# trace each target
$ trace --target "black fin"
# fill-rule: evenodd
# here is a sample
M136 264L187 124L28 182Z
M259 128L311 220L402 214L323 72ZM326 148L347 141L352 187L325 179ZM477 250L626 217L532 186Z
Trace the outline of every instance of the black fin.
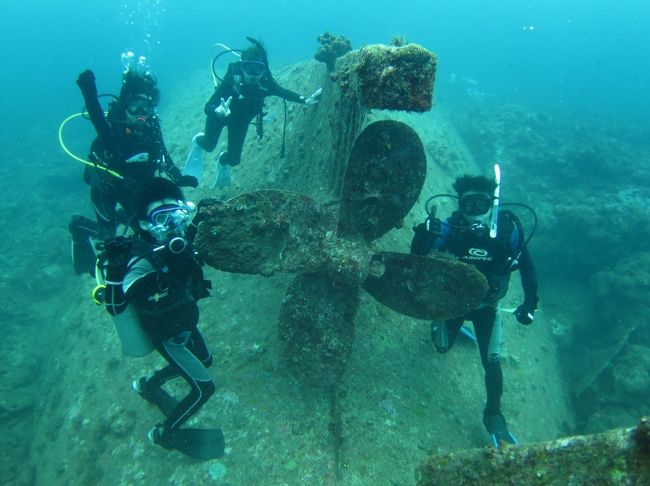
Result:
M172 447L182 453L190 457L203 460L214 459L220 457L224 454L225 446L225 440L221 429L201 429L187 428L175 430L172 437Z
M95 276L96 256L92 242L89 237L84 239L72 241L72 261L75 274L79 275L87 273L94 277Z
M79 275L87 273L94 277L95 273L96 257L96 253L91 238L96 236L98 229L98 224L91 220L82 216L76 215L72 217L68 227L72 237L72 261L75 273Z
M151 390L147 389L146 392L141 394L142 397L150 403L154 405L167 417L173 412L180 402L163 389L159 387L151 387Z

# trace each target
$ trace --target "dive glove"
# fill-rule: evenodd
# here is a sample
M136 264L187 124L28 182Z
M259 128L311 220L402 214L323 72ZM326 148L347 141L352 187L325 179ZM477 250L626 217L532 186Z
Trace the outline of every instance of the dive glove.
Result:
M413 227L414 235L411 245L411 253L417 255L426 255L430 253L434 246L436 238L440 235L440 228L441 224L439 219L427 219L427 221L418 225Z
M105 257L106 261L109 266L114 265L122 265L126 263L130 257L131 245L131 241L129 238L122 236L116 236L104 242L101 248Z
M232 101L232 96L225 100L222 97L221 100L220 104L215 110L215 114L220 117L223 118L230 116L231 112L229 107Z
M318 88L317 90L308 97L304 99L304 103L307 105L313 105L317 104L320 100L320 97L322 92L322 88Z
M536 307L537 306L524 303L517 307L513 314L516 318L518 322L524 325L529 325L533 323Z
M189 175L182 175L175 181L178 186L181 187L190 187L194 188L198 187L199 182L197 178L193 176Z
M76 82L79 87L84 95L96 95L97 93L96 85L95 80L95 76L92 70L88 69L81 73L78 77Z
M419 236L428 234L426 223L421 223L412 228L415 234Z
M424 224L426 228L426 230L430 233L432 233L438 236L442 234L441 230L442 226L442 223L440 219L436 218L428 218Z
M441 230L442 224L440 219L436 218L428 218L425 222L413 227L413 231L418 235L425 235L430 234L436 236L436 237L442 235Z

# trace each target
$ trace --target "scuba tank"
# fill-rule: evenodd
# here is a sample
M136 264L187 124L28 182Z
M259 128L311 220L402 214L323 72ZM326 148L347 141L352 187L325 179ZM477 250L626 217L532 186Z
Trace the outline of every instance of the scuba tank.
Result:
M130 259L131 253L131 239L124 237L117 237L104 243L98 256L95 276L96 274L97 285L93 291L93 299L96 304L105 304L107 311L111 314L116 331L121 344L123 354L128 357L142 357L151 353L154 347L149 337L142 328L137 314L133 306L128 305L122 287L124 277L130 268L137 260Z
M149 337L143 330L140 324L139 318L134 307L127 305L125 310L121 313L113 316L113 322L121 344L123 354L128 357L143 357L151 353L155 349Z

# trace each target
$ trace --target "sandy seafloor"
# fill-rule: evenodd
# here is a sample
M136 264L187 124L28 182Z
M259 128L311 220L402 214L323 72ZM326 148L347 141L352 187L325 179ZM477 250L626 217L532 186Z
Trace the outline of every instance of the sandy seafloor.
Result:
M4 417L1 469L10 484L103 484L107 485L186 484L281 484L413 485L416 466L432 451L487 446L489 439L481 423L484 392L482 371L476 346L461 338L450 354L437 355L430 342L429 323L397 315L363 293L356 322L352 357L341 384L339 408L343 423L338 478L330 422L330 400L327 392L307 388L284 366L278 341L276 317L290 276L258 277L207 271L214 284L213 297L201 302L201 328L215 356L211 371L219 389L191 423L197 426L221 426L225 433L228 451L222 459L201 463L151 445L145 435L161 415L131 390L131 381L160 365L160 358L129 359L122 357L109 315L88 298L94 281L73 274L69 261L68 218L73 212L91 215L86 188L81 181L81 165L71 160L60 166L34 145L34 154L8 153L3 156L40 168L36 179L5 169L5 227L20 229L2 241L0 282L4 327L0 415ZM538 234L529 245L539 271L541 304L533 327L522 327L510 316L505 317L503 412L521 442L544 441L583 430L592 431L629 424L648 402L647 396L632 409L624 403L647 378L643 373L616 398L602 396L609 382L598 384L602 371L588 383L602 402L592 410L577 407L572 399L577 381L569 371L574 353L584 353L573 336L588 325L598 324L597 290L589 282L600 270L598 264L574 256L577 235L563 225L572 206L590 202L595 184L601 192L619 194L622 185L637 195L648 176L640 169L650 149L641 129L630 127L616 131L595 120L571 121L471 97L456 105L442 98L430 113L415 115L374 112L369 119L396 118L416 128L428 152L428 176L421 198L400 228L383 237L379 246L408 252L413 226L424 218L423 202L428 195L448 191L457 174L489 170L491 163L483 155L499 144L511 157L504 162L504 199L533 205L539 214ZM186 193L193 200L206 196L226 197L260 187L282 187L284 179L300 185L282 161L263 166L276 157L282 125L281 104L274 99L268 109L278 116L266 125L266 138L258 143L250 132L241 165L233 170L234 187L217 194L205 186ZM167 144L177 164L182 166L192 135L203 126L202 107L212 88L205 72L165 94L161 114ZM587 171L568 183L566 175L549 174L547 161L563 154L607 151L617 154L630 169L618 180L591 181ZM321 80L322 66L312 61L278 70L277 77L282 85L305 92ZM522 301L516 273L503 307L514 307ZM617 352L584 369L612 366L628 349L621 345ZM600 234L588 234L576 244L593 248ZM309 134L310 126L293 127L290 112L289 139L298 131ZM565 163L566 170L580 170L578 158ZM648 346L644 337L631 336L633 346ZM622 201L609 212L614 216L626 210ZM214 170L214 154L206 158L209 172ZM616 254L607 260L610 270L618 260ZM305 187L305 193L321 197L313 188ZM621 297L627 305L643 305L636 301Z

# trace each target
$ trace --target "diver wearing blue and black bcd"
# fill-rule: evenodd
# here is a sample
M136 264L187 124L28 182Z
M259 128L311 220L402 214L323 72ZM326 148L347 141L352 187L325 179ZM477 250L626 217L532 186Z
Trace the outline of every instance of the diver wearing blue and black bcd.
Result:
M414 228L415 233L411 246L411 254L426 255L434 251L449 252L462 262L473 265L487 278L488 291L482 303L466 315L444 321L433 321L431 327L432 338L437 351L443 354L451 349L465 321L472 321L485 375L487 397L483 420L485 426L496 446L502 442L517 443L509 431L501 410L501 398L503 391L503 377L500 361L500 350L502 338L502 317L497 303L506 295L511 273L518 268L520 272L525 301L513 312L518 321L526 326L532 323L538 300L536 275L533 263L527 248L520 221L511 211L498 210L498 185L496 181L482 176L465 176L457 179L453 186L458 198L458 209L444 221L432 217Z

